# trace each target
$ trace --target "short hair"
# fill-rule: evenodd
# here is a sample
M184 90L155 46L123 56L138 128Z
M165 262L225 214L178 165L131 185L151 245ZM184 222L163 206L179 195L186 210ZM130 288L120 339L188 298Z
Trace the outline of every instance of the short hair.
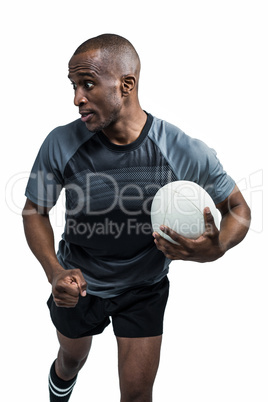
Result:
M82 43L75 51L74 55L85 52L91 49L98 49L112 51L119 51L119 50L123 51L132 52L135 56L139 58L138 54L137 54L136 50L129 40L123 37L115 34L103 34L98 36L91 38Z
M95 49L93 50L100 49L104 55L111 56L113 57L113 60L119 59L122 66L131 66L136 70L130 72L135 72L139 74L140 68L140 59L138 54L136 50L129 40L123 37L115 34L104 34L91 38L82 43L75 51L74 56L78 54L84 53L90 50Z

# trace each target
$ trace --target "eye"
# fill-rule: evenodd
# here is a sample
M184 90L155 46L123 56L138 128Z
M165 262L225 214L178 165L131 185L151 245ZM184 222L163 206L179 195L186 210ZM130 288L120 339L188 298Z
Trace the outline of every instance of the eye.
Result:
M76 90L77 89L77 85L73 82L71 82L71 84L74 90Z
M91 89L94 85L92 82L88 81L87 82L86 81L84 85L86 89Z

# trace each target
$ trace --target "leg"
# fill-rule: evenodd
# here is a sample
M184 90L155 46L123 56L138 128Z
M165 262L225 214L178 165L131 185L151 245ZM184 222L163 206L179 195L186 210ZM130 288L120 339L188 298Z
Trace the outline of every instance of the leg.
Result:
M121 402L151 402L153 385L159 365L162 336L154 336L156 337L140 338L125 338L117 337L118 347L118 353L119 373L121 396Z
M60 347L55 365L56 375L57 373L58 377L65 381L68 381L75 377L86 362L90 349L92 341L92 337L87 337L76 339L71 339L64 336L57 331Z

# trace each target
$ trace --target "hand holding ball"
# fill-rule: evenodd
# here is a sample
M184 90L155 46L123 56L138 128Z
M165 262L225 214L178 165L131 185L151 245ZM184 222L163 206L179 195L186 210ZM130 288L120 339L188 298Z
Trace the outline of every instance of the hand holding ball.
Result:
M211 197L204 189L194 182L186 181L176 181L167 184L158 190L153 200L151 210L151 219L153 231L157 232L163 237L173 243L176 242L159 229L162 224L172 229L179 234L190 239L196 239L202 235L205 231L204 208L209 207L212 215L213 215L216 227L219 229L219 216L215 205Z

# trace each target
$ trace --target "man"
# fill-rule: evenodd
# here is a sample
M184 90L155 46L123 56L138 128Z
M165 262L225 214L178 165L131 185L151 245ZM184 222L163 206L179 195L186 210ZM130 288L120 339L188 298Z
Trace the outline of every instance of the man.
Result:
M190 138L177 128L144 112L139 104L138 89L140 62L137 52L127 40L117 35L107 34L88 40L77 49L69 63L69 77L74 89L74 101L82 118L63 127L56 128L45 140L35 161L26 191L27 200L23 212L25 232L29 246L42 265L52 288L52 294L48 302L52 320L56 327L60 346L57 358L51 368L49 378L50 401L68 401L76 381L77 375L87 359L93 336L102 332L109 323L111 318L118 345L121 402L148 402L152 400L152 389L158 367L163 329L163 317L168 295L168 268L171 260L186 260L204 262L216 260L243 239L247 232L250 218L250 211L234 182L223 170L214 152L200 141ZM209 192L222 215L221 227L219 232L208 208L204 210L206 232L196 240L188 240L166 227L161 228L180 245L168 242L155 232L152 237L150 222L150 206L153 197L160 187L173 180L189 180L198 183ZM56 203L62 187L66 192L66 225L57 255L54 248L53 230L49 220L49 212Z

